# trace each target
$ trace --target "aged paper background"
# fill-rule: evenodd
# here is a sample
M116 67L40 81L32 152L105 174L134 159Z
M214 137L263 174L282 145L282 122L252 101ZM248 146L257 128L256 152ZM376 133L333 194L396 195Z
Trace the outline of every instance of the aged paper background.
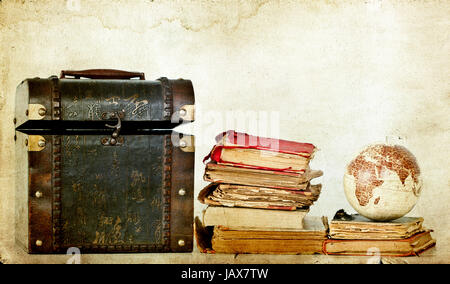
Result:
M318 203L312 208L311 215L326 215L330 217L341 207L353 213L344 196L342 181L345 166L366 144L393 139L410 149L419 161L424 179L423 195L409 216L424 216L426 226L433 229L439 245L422 258L407 258L408 262L446 262L450 261L449 190L449 168L450 44L450 1L294 1L273 0L227 1L185 0L181 1L69 0L2 0L0 6L0 257L6 263L67 262L67 256L29 256L13 246L14 220L14 130L13 125L15 88L25 78L55 75L64 69L110 68L145 72L148 79L181 77L193 80L199 110L195 127L187 129L197 135L196 195L206 183L202 181L203 167L201 161L214 143L214 135L226 129L220 118L225 111L254 111L257 115L275 110L279 116L279 134L281 138L315 143L321 150L311 166L325 171L323 193ZM261 262L265 263L320 262L364 262L360 259L293 256L205 256L196 252L186 255L151 255L83 256L83 262L175 263L186 262L230 263ZM196 216L204 208L196 202Z

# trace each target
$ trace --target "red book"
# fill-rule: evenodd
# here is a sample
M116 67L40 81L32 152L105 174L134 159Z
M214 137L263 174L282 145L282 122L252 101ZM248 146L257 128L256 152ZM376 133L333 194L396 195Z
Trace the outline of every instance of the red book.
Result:
M216 136L217 143L211 152L204 161L210 159L218 164L256 169L300 173L305 172L316 150L315 145L308 143L302 143L271 138L259 137L233 131L229 131Z

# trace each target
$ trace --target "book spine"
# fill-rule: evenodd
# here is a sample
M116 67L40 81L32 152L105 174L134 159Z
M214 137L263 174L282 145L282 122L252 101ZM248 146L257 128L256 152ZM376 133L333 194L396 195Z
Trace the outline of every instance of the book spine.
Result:
M234 167L245 168L257 170L261 170L268 171L284 173L298 174L302 174L306 172L306 170L301 170L295 171L297 170L292 170L292 168L282 168L284 169L277 168L273 168L257 166L250 165L246 164L231 162L220 159L219 161L215 161L220 165L222 165Z
M238 146L236 147L250 148L271 151L286 153L296 155L300 155L310 157L314 152L316 148L313 144L307 143L301 143L295 142L272 138L266 138L257 136L253 136L248 134L242 133L238 133L234 131L228 131L216 137L216 141L219 143L225 139L226 142Z
M209 159L221 165L226 165L240 167L248 168L252 169L263 170L273 171L286 172L297 174L300 174L305 172L305 170L292 170L292 168L282 168L284 169L277 168L273 168L257 166L241 163L237 163L229 161L223 160L222 157L222 153L223 149L242 148L240 147L233 147L215 146L209 155L204 158L203 162L205 163Z

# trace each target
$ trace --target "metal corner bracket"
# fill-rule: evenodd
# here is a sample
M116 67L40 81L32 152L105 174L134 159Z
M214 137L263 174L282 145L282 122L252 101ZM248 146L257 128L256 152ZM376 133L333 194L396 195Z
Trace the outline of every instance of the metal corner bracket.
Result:
M45 149L46 143L47 145L45 138L41 136L37 135L29 135L27 139L25 141L25 146L27 146L29 152L39 152Z
M27 112L29 121L30 120L40 120L44 119L47 113L47 112L46 108L42 105L38 104L29 104L28 106L28 110Z
M182 137L184 138L180 139L179 146L182 151L190 153L195 152L195 136L184 136Z
M195 105L185 105L181 107L179 113L181 119L183 119L183 121L191 121L189 122L195 121Z

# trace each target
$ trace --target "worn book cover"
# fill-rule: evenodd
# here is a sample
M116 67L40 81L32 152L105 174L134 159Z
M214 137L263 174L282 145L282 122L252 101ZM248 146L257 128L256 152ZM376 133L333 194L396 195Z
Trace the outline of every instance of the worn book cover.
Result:
M310 181L323 175L323 171L318 171L308 170L304 173L299 174L297 173L276 171L256 169L234 166L221 165L211 162L206 165L204 180L206 181L216 183L223 183L256 186L275 188L293 190L300 190L305 188Z
M329 239L324 242L324 253L330 255L342 255L365 256L374 254L381 256L395 256L399 257L404 256L413 256L418 255L430 248L436 246L436 240L432 238L430 230L424 232L418 233L406 239L388 240L341 240Z
M231 165L249 168L300 173L304 172L308 167L309 163L317 149L313 144L307 143L302 143L277 139L254 136L244 133L240 133L233 131L229 131L217 136L217 143L211 152L205 159L205 161L209 159L219 164L226 165Z
M268 209L281 210L288 210L307 209L317 201L321 193L322 185L312 185L308 184L305 190L286 190L269 188L227 184L210 184L201 191L198 198L201 203L214 206L237 207Z
M425 230L423 226L424 219L420 217L403 217L399 219L388 222L378 222L372 221L358 214L353 215L349 215L347 220L336 218L330 222L330 237L333 239L368 239L366 240L389 239L395 240L398 239L405 239Z
M287 231L257 231L235 230L220 226L214 228L214 235L211 242L213 250L217 253L234 253L246 254L250 253L257 254L323 254L323 244L327 237L327 228L322 218L316 217L305 217L305 224L303 230L293 232Z

